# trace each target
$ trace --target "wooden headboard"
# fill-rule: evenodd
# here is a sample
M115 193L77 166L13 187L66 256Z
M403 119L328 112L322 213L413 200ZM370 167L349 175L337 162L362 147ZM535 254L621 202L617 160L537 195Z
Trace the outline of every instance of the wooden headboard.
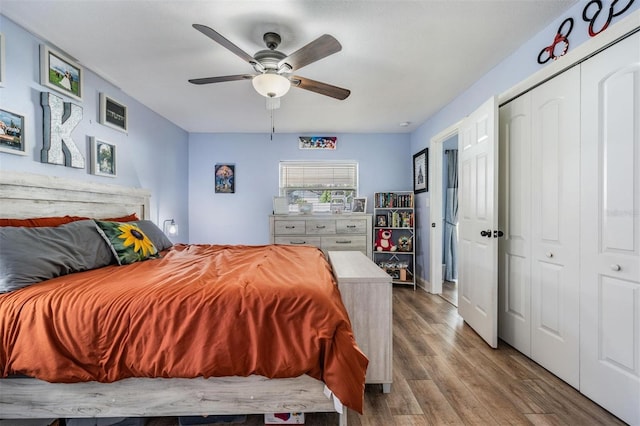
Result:
M7 218L26 218L70 215L97 218L115 217L127 215L135 212L141 219L149 219L150 214L149 207L150 191L139 188L132 188L115 185L90 182L84 182L58 177L8 171L0 171L0 217Z

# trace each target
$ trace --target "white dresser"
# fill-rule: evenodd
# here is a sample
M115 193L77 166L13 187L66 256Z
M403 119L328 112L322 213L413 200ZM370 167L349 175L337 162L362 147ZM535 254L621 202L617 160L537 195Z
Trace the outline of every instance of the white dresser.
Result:
M308 215L302 214L278 215L270 215L270 239L272 244L310 245L321 248L326 255L328 251L360 251L368 257L372 258L372 216L368 214L332 214L328 213Z

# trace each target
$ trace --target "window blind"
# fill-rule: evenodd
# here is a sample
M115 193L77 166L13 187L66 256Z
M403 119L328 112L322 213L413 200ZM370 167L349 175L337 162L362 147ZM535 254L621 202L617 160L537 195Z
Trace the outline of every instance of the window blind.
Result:
M285 161L280 163L280 189L283 194L289 190L300 189L351 189L357 192L358 182L358 168L357 163L353 162L301 162Z

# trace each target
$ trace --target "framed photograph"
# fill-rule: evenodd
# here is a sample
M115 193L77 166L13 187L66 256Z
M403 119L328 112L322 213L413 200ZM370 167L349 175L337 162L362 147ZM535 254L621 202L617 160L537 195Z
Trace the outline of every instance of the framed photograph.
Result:
M117 173L117 166L116 145L94 137L91 137L91 173L95 175L111 177L116 177Z
M4 83L5 77L5 41L4 36L1 32L0 35L0 87L2 87Z
M376 221L375 226L378 227L387 227L387 215L382 214L378 214L377 216L376 214Z
M126 133L128 129L128 121L127 106L115 100L104 93L100 93L99 122L104 125Z
M337 146L337 137L331 137L309 136L299 136L299 149L314 149L335 150Z
M235 193L235 164L215 164L215 193Z
M46 45L40 45L40 51L41 55L40 62L40 83L45 86L62 93L78 101L82 101L83 89L83 68L72 60L60 53L48 48Z
M25 120L24 116L8 111L0 109L0 152L5 152L20 155L27 155L24 133Z
M428 191L428 148L426 148L413 155L413 174L414 192L417 193Z
M352 207L351 209L352 213L365 213L366 211L367 200L366 196L361 198L354 198L352 203Z

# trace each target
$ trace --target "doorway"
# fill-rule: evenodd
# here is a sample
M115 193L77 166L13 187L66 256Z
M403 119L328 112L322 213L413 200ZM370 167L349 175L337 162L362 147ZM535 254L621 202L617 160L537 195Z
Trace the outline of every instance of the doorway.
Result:
M442 145L444 150L442 160L442 192L443 196L442 211L443 246L442 265L443 282L441 296L454 306L458 307L458 291L457 286L458 264L457 260L458 244L458 137L456 133L444 141Z
M433 137L430 142L429 169L431 190L429 199L431 224L430 241L430 284L427 290L431 293L440 295L455 306L457 306L457 282L444 283L446 272L443 267L444 259L445 219L446 215L445 204L445 196L447 185L447 169L445 161L445 150L458 148L458 129L460 121Z

